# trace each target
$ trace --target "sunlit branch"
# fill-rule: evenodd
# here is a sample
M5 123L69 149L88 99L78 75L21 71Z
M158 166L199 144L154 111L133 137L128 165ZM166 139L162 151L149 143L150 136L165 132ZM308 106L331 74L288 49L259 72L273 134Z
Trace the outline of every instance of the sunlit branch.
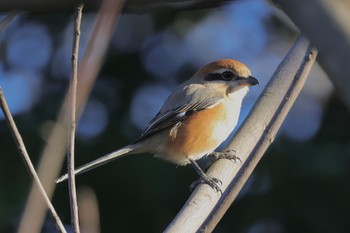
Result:
M199 185L189 198L184 206L172 222L164 232L211 232L222 217L233 201L269 145L273 142L275 136L280 126L299 93L304 83L316 56L316 51L311 48L309 42L301 35L295 43L277 69L259 99L246 119L226 149L235 150L242 163L237 163L223 159L216 161L208 170L207 175L211 177L216 177L222 181L221 190L224 192L222 196L207 185Z

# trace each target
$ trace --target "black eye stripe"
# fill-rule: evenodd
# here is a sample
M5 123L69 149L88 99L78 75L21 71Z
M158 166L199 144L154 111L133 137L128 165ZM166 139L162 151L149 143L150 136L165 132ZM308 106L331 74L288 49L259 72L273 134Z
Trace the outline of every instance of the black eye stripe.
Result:
M238 76L230 71L225 71L222 73L209 73L205 78L206 81L229 81L245 79L242 77Z
M222 80L221 74L217 73L209 73L205 78L205 80L210 81Z

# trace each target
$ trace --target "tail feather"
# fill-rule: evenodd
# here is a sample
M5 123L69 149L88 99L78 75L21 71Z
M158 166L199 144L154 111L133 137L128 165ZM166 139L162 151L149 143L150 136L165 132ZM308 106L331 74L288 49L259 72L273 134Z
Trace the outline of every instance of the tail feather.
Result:
M134 145L130 145L110 153L106 155L95 160L85 164L77 168L74 172L75 176L76 175L83 173L100 166L110 162L118 158L120 158L131 153L136 149ZM57 179L55 183L59 183L67 179L68 179L68 174L65 174Z

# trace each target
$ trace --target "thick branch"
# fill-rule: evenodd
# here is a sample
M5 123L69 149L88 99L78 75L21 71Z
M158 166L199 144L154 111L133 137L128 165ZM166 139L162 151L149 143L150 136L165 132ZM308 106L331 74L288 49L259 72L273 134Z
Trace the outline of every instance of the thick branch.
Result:
M273 141L276 133L302 87L312 65L314 61L316 52L310 48L309 43L304 37L299 37L274 74L249 115L235 136L227 149L234 149L242 162L242 169L236 163L226 160L218 160L208 170L207 175L218 178L222 181L222 187L223 195L221 198L219 193L215 192L207 185L201 185L197 187L181 210L166 230L166 232L189 232L206 231L211 232L233 201L236 196L267 148Z
M279 129L299 94L305 82L317 55L317 50L309 46L306 51L300 50L294 54L289 53L289 62L287 56L283 63L278 67L269 84L250 113L249 117L237 133L229 148L238 150L243 148L244 144L248 147L255 144L257 139L259 140L249 155L233 181L229 185L224 196L220 200L217 204L214 210L203 225L210 232L217 224L223 216L234 200L253 171L263 155L274 139ZM303 59L298 68L292 62L296 56ZM305 39L299 38L299 46L306 46L308 42ZM272 99L277 99L276 95L281 98L275 106L271 106ZM252 135L259 136L252 140ZM268 113L273 110L272 114ZM215 170L215 167L210 168Z

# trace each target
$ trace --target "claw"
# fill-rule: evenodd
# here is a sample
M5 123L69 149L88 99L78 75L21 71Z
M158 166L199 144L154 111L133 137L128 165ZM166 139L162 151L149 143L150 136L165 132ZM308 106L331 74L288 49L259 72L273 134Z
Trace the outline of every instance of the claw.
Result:
M190 187L191 193L194 190L197 185L202 184L208 184L211 188L217 192L220 192L222 195L222 191L219 185L221 186L222 185L222 181L220 179L212 177L207 176L203 176L191 184Z
M222 152L213 152L210 154L208 155L211 155L215 157L215 158L214 162L215 161L219 159L227 159L232 161L236 163L238 160L241 164L242 163L241 159L237 156L236 157L236 152L237 151L230 149Z

